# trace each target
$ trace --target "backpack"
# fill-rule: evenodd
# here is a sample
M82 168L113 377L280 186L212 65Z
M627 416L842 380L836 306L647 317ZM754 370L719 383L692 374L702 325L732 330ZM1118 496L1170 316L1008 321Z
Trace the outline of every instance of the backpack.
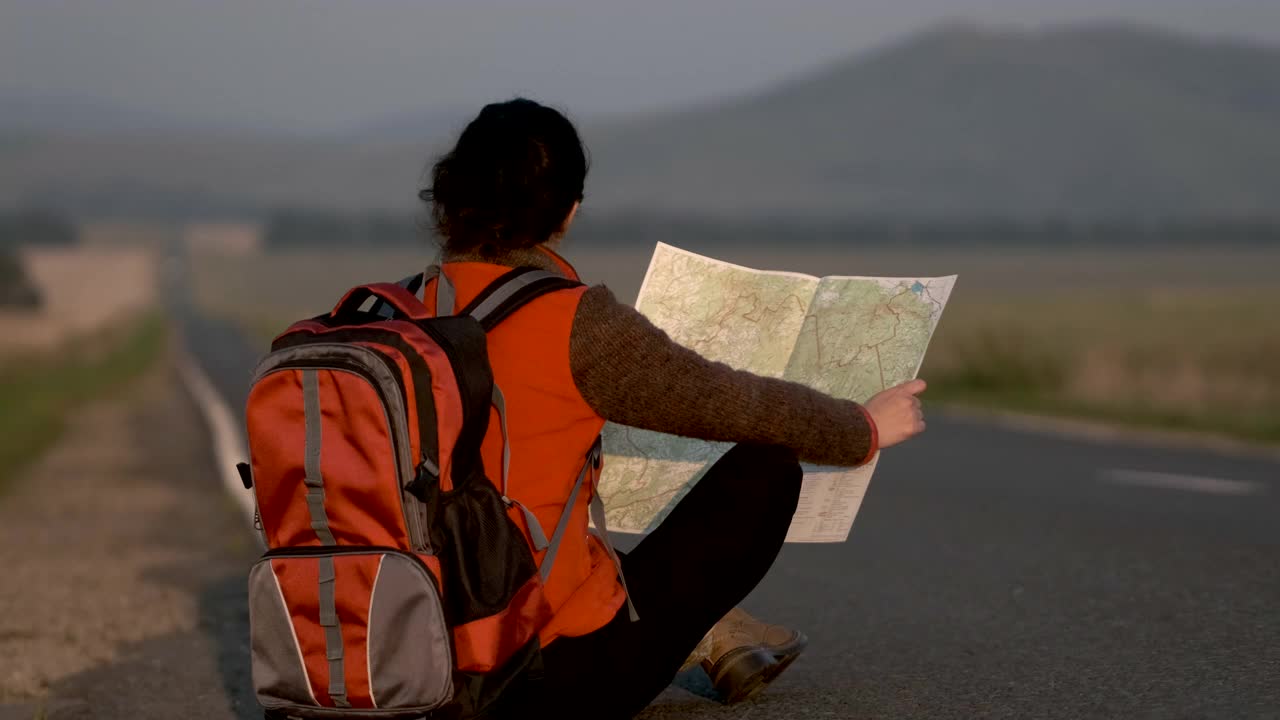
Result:
M245 412L251 463L240 467L246 485L254 489L266 552L251 569L248 582L253 683L268 718L374 718L471 717L484 711L515 681L541 664L537 632L551 615L541 591L580 487L600 469L599 441L587 455L554 534L548 539L534 515L506 494L508 454L504 403L489 366L485 333L535 297L580 283L533 268L517 268L501 276L455 316L431 316L415 290L437 275L437 308L453 308L453 288L436 267L400 282L363 285L350 290L329 313L295 323L277 338L256 369ZM491 405L498 409L504 445L503 475L496 484L486 476L479 449L488 429ZM507 515L510 507L523 511L528 535ZM539 569L533 551L548 550Z

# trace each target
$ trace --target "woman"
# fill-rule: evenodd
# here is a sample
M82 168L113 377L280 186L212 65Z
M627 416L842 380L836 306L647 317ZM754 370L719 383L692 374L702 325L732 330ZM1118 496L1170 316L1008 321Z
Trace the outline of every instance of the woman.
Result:
M736 371L682 347L602 286L582 287L544 295L512 315L488 336L495 381L504 391L509 429L511 494L531 509L545 528L559 519L583 460L606 420L672 434L737 443L639 546L619 559L628 594L604 544L588 531L588 492L576 497L566 534L544 589L555 616L540 630L545 671L509 691L504 711L524 717L632 717L668 685L679 669L701 662L731 701L747 697L772 678L804 647L803 635L761 624L735 607L763 578L782 545L797 503L802 473L797 460L852 467L925 429L917 395L925 386L918 380L880 393L863 406L827 396L797 384ZM442 242L442 272L453 282L460 307L511 267L533 266L575 278L575 270L552 249L569 229L582 198L588 162L573 124L558 112L523 98L486 106L432 171L430 187L422 191ZM485 440L484 460L491 472L503 463L501 435L494 429ZM629 596L639 617L633 621L624 602Z

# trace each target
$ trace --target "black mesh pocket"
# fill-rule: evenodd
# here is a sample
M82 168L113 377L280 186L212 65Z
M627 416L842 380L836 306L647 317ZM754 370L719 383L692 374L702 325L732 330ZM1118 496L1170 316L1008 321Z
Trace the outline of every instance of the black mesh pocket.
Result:
M464 483L454 491L440 495L432 537L442 567L446 614L451 624L459 625L495 614L507 608L514 596L538 571L527 541L518 527L507 514L506 507L495 487L483 477Z

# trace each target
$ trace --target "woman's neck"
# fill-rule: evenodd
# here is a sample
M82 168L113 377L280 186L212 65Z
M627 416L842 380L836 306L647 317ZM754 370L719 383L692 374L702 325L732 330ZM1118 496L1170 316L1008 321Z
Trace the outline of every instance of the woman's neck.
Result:
M442 254L442 262L451 263L473 262L500 265L510 267L532 267L567 276L572 272L571 266L568 272L557 260L558 259L568 267L568 263L558 256L552 248L543 246L537 246L530 248L514 249L506 250L498 254L484 254L474 251L453 252L446 249Z

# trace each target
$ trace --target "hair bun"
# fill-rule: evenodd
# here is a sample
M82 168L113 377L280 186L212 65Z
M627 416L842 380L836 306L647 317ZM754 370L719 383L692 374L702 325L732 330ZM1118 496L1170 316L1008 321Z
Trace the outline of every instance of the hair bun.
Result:
M434 164L431 186L418 192L419 199L431 204L436 227L448 250L473 251L483 246L492 255L506 249L531 247L549 240L560 231L574 204L582 199L587 169L586 153L575 127L562 113L528 99L518 98L506 102L487 105L462 132L455 146Z

